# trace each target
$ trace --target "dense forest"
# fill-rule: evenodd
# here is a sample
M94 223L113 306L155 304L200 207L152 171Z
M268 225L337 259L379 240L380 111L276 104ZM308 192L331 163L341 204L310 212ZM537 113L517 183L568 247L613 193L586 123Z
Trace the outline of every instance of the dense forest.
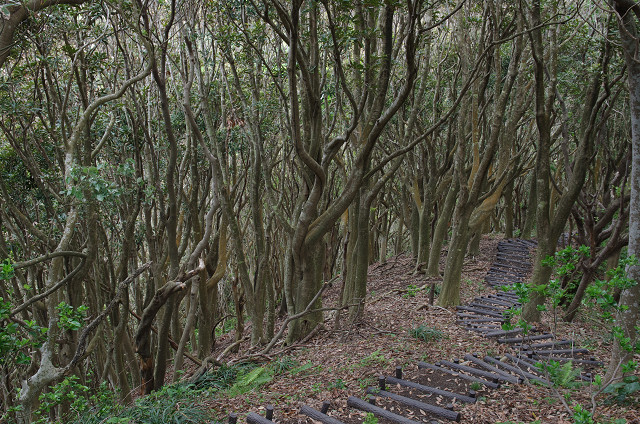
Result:
M71 375L94 391L106 388L128 404L136 393L148 394L181 377L187 361L202 367L222 365L223 356L211 355L222 327L235 329L236 339L225 352L236 351L251 359L307 338L322 325L329 311L336 327L364 319L368 265L406 251L414 257L415 273L438 279L437 305L446 308L460 304L462 262L479 253L481 236L490 233L538 240L529 298L521 314L529 323L540 319L553 270L548 261L560 244L578 246L575 272L562 281L561 318L571 322L594 286L618 311L610 327L617 337L605 378L611 383L628 370L637 341L640 289L635 283L640 228L640 7L631 0L559 1L291 0L176 1L106 0L23 0L0 5L0 239L0 382L3 419L30 423L40 395ZM626 284L606 285L605 270L626 264ZM322 294L331 284L340 286L340 302L322 305Z

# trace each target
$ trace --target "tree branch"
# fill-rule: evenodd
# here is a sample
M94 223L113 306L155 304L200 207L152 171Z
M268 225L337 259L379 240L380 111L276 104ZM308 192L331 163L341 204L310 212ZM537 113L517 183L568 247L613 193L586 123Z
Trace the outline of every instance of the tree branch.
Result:
M81 259L80 265L79 263L67 276L52 286L44 292L31 298L16 308L12 312L11 310L10 316L13 316L22 311L30 305L48 296L70 281L84 266L87 260L86 255ZM56 252L53 252L50 257L61 256L63 255L55 255ZM70 253L68 252L57 252L58 253ZM77 251L72 253L78 253Z

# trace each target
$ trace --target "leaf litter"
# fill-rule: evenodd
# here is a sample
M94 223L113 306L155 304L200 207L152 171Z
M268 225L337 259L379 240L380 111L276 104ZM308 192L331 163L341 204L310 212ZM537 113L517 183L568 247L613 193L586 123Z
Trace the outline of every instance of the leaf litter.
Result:
M349 395L364 398L366 387L376 386L379 375L395 375L396 366L402 366L405 379L466 395L472 386L471 382L451 375L417 368L417 361L435 363L440 360L452 360L473 352L494 356L513 351L511 347L485 338L456 324L455 310L428 305L429 289L432 283L441 284L441 277L431 278L415 271L415 261L410 255L403 254L388 259L385 263L374 263L369 268L367 294L363 321L349 325L343 316L340 328L335 328L335 313L325 314L324 326L312 339L286 352L288 357L300 364L312 364L313 373L284 373L274 376L271 381L255 390L231 398L222 392L206 401L217 421L225 421L228 414L235 411L242 419L249 412L261 412L268 403L275 406L274 421L279 424L312 423L317 422L298 413L302 403L320 410L324 401L332 402L328 414L348 424L362 423L367 413L346 406ZM462 422L483 424L505 422L572 423L573 419L560 399L568 390L538 386L506 384L497 389L476 388L478 402L473 404L455 403L455 410L462 413ZM496 292L482 281L494 260L499 234L482 237L479 256L465 258L461 282L461 304L468 304L473 298ZM611 345L587 316L579 314L574 323L560 323L557 329L558 339L564 337L575 340L578 345L586 341L593 357L606 362L610 354ZM626 406L607 405L599 398L595 416L597 420L623 418L629 423L640 423L640 414L634 404ZM443 338L426 343L410 336L409 330L424 325L442 332ZM570 389L570 401L591 408L590 385ZM434 418L425 411L395 406L403 410L408 418L428 424ZM337 283L323 294L323 306L336 306L342 285ZM442 399L413 391L413 398L442 406ZM232 331L218 341L217 350L222 351L236 339ZM541 328L549 328L554 322L546 313ZM240 346L238 357L249 348L248 343ZM376 406L391 402L376 397ZM446 255L445 249L439 264L442 272ZM389 424L388 420L377 418L377 424ZM412 391L397 390L393 388L394 393L407 394ZM245 335L251 330L248 323Z

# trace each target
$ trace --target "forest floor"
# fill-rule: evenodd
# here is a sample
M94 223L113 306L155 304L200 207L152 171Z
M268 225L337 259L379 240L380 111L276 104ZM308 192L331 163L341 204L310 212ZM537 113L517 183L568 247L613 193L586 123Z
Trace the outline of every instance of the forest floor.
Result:
M434 363L439 360L452 360L473 352L497 355L512 348L468 331L456 324L455 310L432 306L428 303L430 280L423 274L414 274L414 260L408 255L402 255L369 266L368 295L366 301L365 318L360 324L334 329L335 313L326 313L324 328L304 344L279 355L273 360L293 365L288 370L274 375L270 381L253 391L234 397L223 391L204 401L218 421L224 421L229 413L236 412L244 422L243 414L253 411L264 415L265 405L275 406L275 423L313 422L298 414L301 402L319 410L323 401L331 401L331 410L337 418L353 423L361 422L365 414L346 405L348 396L364 397L366 387L375 386L379 375L394 375L396 366L403 366L405 379L418 380L417 361ZM577 387L550 388L528 385L505 385L495 390L480 390L477 403L455 406L462 415L462 422L475 423L575 423L569 408L579 403L591 411L594 385L584 384ZM552 314L546 313L541 328L553 329L558 338L572 339L580 346L589 348L597 359L607 362L612 344L596 318L584 312L579 314L574 323L554 322ZM477 296L495 292L482 281L494 259L499 234L483 238L479 256L465 259L461 290L461 301L464 305ZM595 398L596 412L593 422L608 423L623 417L629 423L640 423L640 414L637 403L623 406L605 403L607 395L603 394ZM410 335L410 331L420 326L426 326L434 330L436 340L424 342ZM341 284L335 285L323 295L324 307L337 305ZM218 340L217 349L221 351L235 337L232 332Z

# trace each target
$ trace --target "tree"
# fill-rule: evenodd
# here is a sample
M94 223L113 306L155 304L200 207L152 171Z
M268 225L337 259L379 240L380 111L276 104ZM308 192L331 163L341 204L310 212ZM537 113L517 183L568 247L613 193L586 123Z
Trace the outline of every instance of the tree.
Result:
M454 174L460 189L453 217L453 232L447 255L442 291L438 301L439 305L450 306L459 304L460 281L463 263L469 241L473 233L481 231L481 227L494 208L509 177L510 164L509 145L502 140L503 148L497 168L497 176L487 191L486 184L495 154L501 142L503 120L521 64L520 58L523 48L521 30L514 38L507 74L502 82L499 68L494 70L500 83L495 84L493 112L490 121L490 130L480 157L480 135L479 108L488 86L488 72L484 80L476 84L476 88L459 115L459 139L456 154ZM489 46L481 57L490 52L500 58L499 45L504 37L500 30L504 17L493 14L488 8L484 13L488 14L494 33L489 32ZM524 112L522 105L524 94L514 97L520 99L520 106L516 101L507 126L514 127L521 118ZM467 170L467 155L473 159L469 174ZM467 34L462 25L459 29L460 36L464 38ZM514 10L515 20L521 22L518 11ZM466 139L470 132L471 146L468 146ZM466 52L468 62L471 58L470 52ZM506 31L511 32L514 28L507 27ZM487 66L491 66L491 62L487 61ZM471 65L467 62L466 68ZM501 64L500 59L495 60Z
M555 101L558 96L557 76L557 29L551 33L552 42L547 44L551 52L545 53L542 35L542 12L540 1L533 2L529 24L531 47L534 60L536 125L538 132L538 139L535 168L537 201L536 220L536 231L538 243L531 280L537 288L523 309L523 317L530 321L539 321L540 311L545 299L544 287L548 283L552 269L542 263L545 258L554 254L559 238L564 229L573 207L582 189L590 163L594 155L594 145L598 132L603 128L601 124L608 114L601 109L606 109L606 99L611 95L610 87L615 81L610 81L608 76L611 52L606 39L601 43L597 66L587 83L585 90L587 96L580 111L581 119L579 123L577 146L573 162L565 155L566 181L562 191L558 193L552 192L551 160L550 153L553 142L551 117ZM546 64L545 56L551 58L551 63ZM547 78L546 68L552 69Z
M16 32L22 23L26 21L32 13L36 13L44 9L54 7L58 5L82 5L87 0L31 0L24 3L8 3L2 6L0 12L2 15L1 19L2 21L0 29L0 68L2 67L9 56L10 56L13 45Z
M628 253L636 258L640 258L640 64L637 59L637 55L640 50L638 25L640 21L640 7L632 1L616 0L614 4L615 15L618 22L624 55L626 60L630 107L632 150L630 182L631 182L631 192L629 208L629 238ZM633 354L629 348L637 342L637 326L640 321L640 284L636 284L622 291L619 302L619 311L616 318L616 325L619 329L621 337L615 339L614 346L605 381L610 381L622 373L621 365L631 359ZM627 267L627 277L636 282L640 281L640 268L637 264ZM625 340L624 346L621 340Z

